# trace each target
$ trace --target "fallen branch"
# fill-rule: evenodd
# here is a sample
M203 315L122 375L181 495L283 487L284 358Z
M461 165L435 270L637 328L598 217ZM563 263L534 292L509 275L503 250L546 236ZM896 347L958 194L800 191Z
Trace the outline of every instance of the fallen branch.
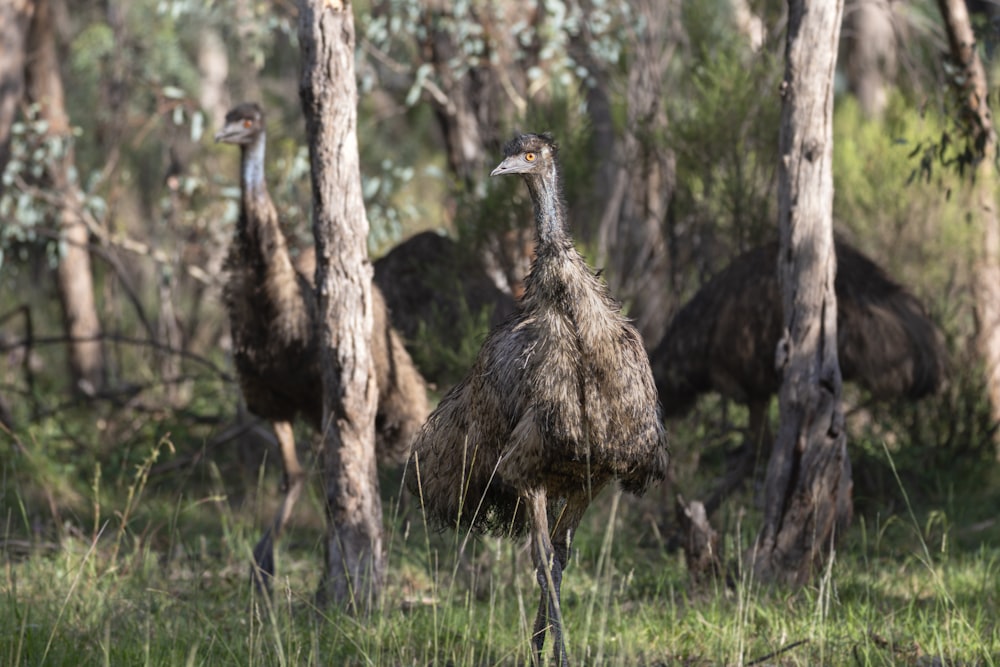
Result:
M29 348L33 346L64 344L79 342L107 341L146 347L169 354L173 354L182 358L199 364L207 368L223 380L229 382L234 382L235 378L213 362L202 356L186 350L173 347L148 338L139 338L112 333L102 333L93 336L75 337L62 335L58 336L38 337L30 340L24 339L6 342L0 342L0 353L24 347Z
M801 645L808 643L809 639L802 639L787 645L772 652L745 663L746 667L761 664L771 659L789 651Z

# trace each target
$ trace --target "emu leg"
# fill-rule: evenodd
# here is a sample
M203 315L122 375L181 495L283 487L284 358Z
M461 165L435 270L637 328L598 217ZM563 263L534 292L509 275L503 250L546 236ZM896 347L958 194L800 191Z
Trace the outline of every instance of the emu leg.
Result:
M766 401L751 401L748 405L749 415L748 436L735 463L715 489L704 505L707 514L712 515L727 497L738 488L753 470L755 464L762 453L766 452L771 445L771 438L767 415L767 409L770 401L769 397Z
M553 641L553 659L555 664L561 667L568 667L561 621L560 594L562 571L567 553L567 549L564 542L560 547L554 547L549 534L548 525L546 494L544 490L535 490L529 494L528 505L531 515L532 535L532 554L540 589L539 605L534 626L533 643L535 651L535 660L537 665L542 665L542 653L546 631L551 630Z
M286 421L279 421L272 424L280 446L283 470L283 483L284 497L272 524L266 531L253 550L252 578L257 589L269 590L271 580L274 575L274 544L280 537L304 486L305 476L297 455L292 424Z

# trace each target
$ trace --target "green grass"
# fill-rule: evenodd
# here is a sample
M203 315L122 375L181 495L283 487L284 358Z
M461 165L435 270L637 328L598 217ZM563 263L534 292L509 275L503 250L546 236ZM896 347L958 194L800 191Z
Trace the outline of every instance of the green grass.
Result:
M169 437L160 437L122 471L102 474L96 465L85 487L70 494L56 486L39 490L52 478L41 442L14 446L3 454L3 571L0 577L0 664L21 665L530 665L529 639L538 594L526 544L494 539L466 539L452 531L427 530L414 499L401 501L399 474L382 474L389 570L380 606L366 619L313 605L322 559L323 520L314 488L302 503L289 535L280 544L274 598L262 600L249 587L249 552L275 505L277 480L273 470L258 476L256 488L246 489L222 450L186 468L157 467L179 456ZM570 658L581 665L995 665L1000 663L1000 539L992 515L998 499L986 475L978 485L939 481L943 493L911 506L905 482L898 481L898 512L859 516L841 542L828 570L802 590L769 589L747 575L699 586L689 582L681 553L666 548L670 521L666 489L654 489L641 500L607 491L595 500L578 535L562 593ZM753 499L737 496L714 521L723 534L725 560L734 567L757 531ZM896 474L886 448L883 463Z

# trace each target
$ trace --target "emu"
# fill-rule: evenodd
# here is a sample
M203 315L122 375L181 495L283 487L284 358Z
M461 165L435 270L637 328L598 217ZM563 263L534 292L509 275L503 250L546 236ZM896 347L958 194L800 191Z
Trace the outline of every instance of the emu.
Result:
M420 498L426 515L441 524L480 533L516 536L530 531L533 563L541 591L532 642L539 665L547 631L552 630L554 663L568 665L560 609L560 587L573 536L587 507L602 488L616 480L627 491L641 494L652 481L663 479L668 461L667 443L648 358L638 333L620 313L620 308L576 250L566 228L556 147L550 135L525 134L513 138L505 147L503 160L490 175L522 174L535 208L536 255L527 278L519 312L489 333L469 374L448 392L417 435L407 472L408 487Z
M471 333L470 327L478 316L488 312L490 326L497 326L517 309L515 299L497 287L479 260L464 254L458 242L435 231L424 231L410 237L373 262L374 273L373 282L385 303L392 326L401 337L407 350L424 379L437 387L449 388L460 378L455 376L454 365L441 350L456 350ZM315 250L308 248L299 254L295 262L296 269L305 275L315 275Z
M783 325L781 299L776 266L779 245L775 240L739 255L694 295L674 316L665 334L650 356L657 390L668 416L678 416L691 408L699 395L713 390L749 407L749 447L745 447L736 467L705 505L711 513L726 495L736 487L749 472L761 441L768 442L767 406L781 384L773 361ZM917 399L937 391L944 377L946 356L939 332L916 297L890 278L881 267L839 238L835 241L838 355L844 381L856 381L878 399L898 397Z
M512 297L499 289L476 258L463 251L459 243L448 237L432 231L425 231L408 238L374 262L374 281L384 296L393 324L405 340L408 349L426 380L448 388L460 378L451 363L429 346L440 349L455 350L462 344L476 318L482 315L488 316L490 327L498 325L515 312L516 304Z
M318 430L322 419L322 405L318 342L318 306L313 284L313 273L303 273L294 268L264 177L266 133L264 112L256 103L242 103L228 111L223 128L214 136L217 141L241 146L241 209L226 264L228 280L223 294L230 321L234 358L242 394L250 411L271 423L280 445L285 494L275 518L254 549L254 582L267 585L274 573L273 545L280 536L304 485L305 474L297 456L292 423L299 414ZM429 411L425 384L388 320L386 305L377 289L373 288L373 325L372 346L379 403L376 418L376 456L382 464L400 464L408 458L410 442Z

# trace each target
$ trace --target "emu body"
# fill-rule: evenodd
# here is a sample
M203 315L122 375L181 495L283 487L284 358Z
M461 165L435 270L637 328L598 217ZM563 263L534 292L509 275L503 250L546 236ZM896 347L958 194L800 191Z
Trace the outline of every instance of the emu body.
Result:
M705 506L712 512L724 496L747 474L761 443L769 441L766 412L770 400L781 384L775 365L776 346L782 334L782 307L776 267L778 242L771 242L742 253L707 283L677 312L650 358L659 395L668 416L681 414L690 409L699 395L713 390L750 408L749 443L737 468ZM835 246L837 265L836 277L838 356L844 382L856 382L878 399L902 398L917 399L937 390L945 376L946 354L938 330L917 298L889 277L882 268L848 244L837 239Z
M566 229L555 144L547 135L521 135L505 146L505 158L492 175L521 173L530 191L535 214L536 256L527 278L519 312L489 334L470 373L444 397L416 437L407 479L410 489L419 496L426 513L442 525L501 535L531 534L533 561L541 591L534 629L533 647L540 662L546 631L552 631L554 662L567 665L558 594L572 538L588 505L602 488L617 480L625 490L640 494L652 481L664 478L667 462L666 439L648 360L639 335L620 313L620 308L575 249Z
M441 387L448 388L459 379L457 372L442 360L443 355L433 353L430 346L456 350L470 332L469 326L481 316L488 315L490 327L500 324L516 310L515 300L496 286L476 257L463 254L462 248L455 240L432 231L424 231L407 239L374 262L374 281L385 298L394 326L405 339L407 346L425 378Z
M318 309L312 273L304 274L293 266L276 210L267 190L264 173L266 135L264 113L258 105L244 102L227 112L225 125L216 135L216 141L237 144L241 149L241 210L227 261L228 280L224 292L233 342L234 360L248 410L271 422L279 442L285 483L285 495L274 521L254 549L255 581L266 583L274 573L273 544L281 533L304 486L305 474L296 452L292 423L301 415L316 429L321 427L322 405L318 342ZM410 442L429 411L425 385L388 319L385 303L377 289L373 289L373 322L372 349L379 400L376 422L376 455L380 463L399 464L407 459Z

